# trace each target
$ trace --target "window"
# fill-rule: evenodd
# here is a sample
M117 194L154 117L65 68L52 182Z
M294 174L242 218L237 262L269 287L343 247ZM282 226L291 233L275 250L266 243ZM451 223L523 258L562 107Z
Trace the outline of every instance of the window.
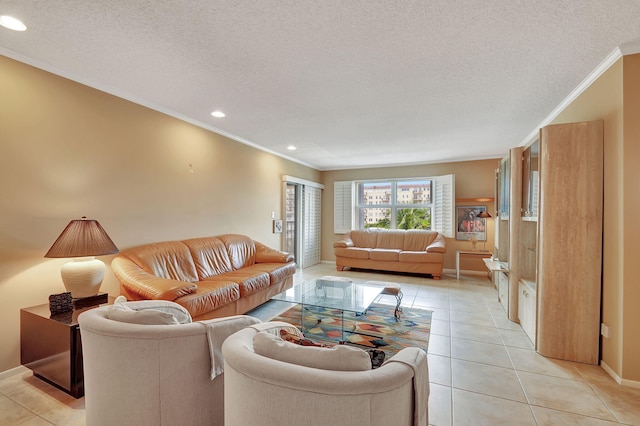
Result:
M356 224L358 228L369 228L373 227L391 229L431 229L432 206L432 190L433 184L430 179L409 181L361 182L356 183L357 191L356 209L358 220Z
M441 232L447 237L454 238L454 203L455 197L454 174L436 177L405 179L394 179L375 181L334 181L334 233L344 233L355 228L377 227L391 229L429 229Z

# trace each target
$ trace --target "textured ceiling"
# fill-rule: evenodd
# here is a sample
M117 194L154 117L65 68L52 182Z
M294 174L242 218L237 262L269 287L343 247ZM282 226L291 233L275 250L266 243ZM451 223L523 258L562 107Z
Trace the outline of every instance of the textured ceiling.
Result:
M612 52L640 51L640 0L544 0L540 1L442 0L224 0L70 0L60 1L30 0L0 1L0 12L22 19L29 28L25 33L13 32L0 27L0 53L175 116L249 144L271 151L321 170L373 166L427 163L501 157L511 147L521 144ZM215 108L226 112L227 118L217 119L209 116ZM292 143L299 148L291 153L285 148Z

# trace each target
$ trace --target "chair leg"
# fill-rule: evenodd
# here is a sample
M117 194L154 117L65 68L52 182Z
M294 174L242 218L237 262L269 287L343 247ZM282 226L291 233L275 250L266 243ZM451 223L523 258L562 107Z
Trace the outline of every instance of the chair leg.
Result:
M401 292L400 290L396 296L397 302L397 304L394 311L394 317L397 319L395 320L399 320L400 316L400 312L402 312L401 303L403 296L402 290Z

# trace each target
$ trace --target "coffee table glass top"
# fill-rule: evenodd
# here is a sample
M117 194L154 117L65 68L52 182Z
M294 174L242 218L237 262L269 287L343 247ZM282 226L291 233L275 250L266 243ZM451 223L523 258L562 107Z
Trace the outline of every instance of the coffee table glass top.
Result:
M330 281L319 279L311 279L303 282L273 297L272 300L277 300L304 305L308 305L334 309L360 314L366 311L374 300L378 297L384 288L383 286L352 282L340 281Z

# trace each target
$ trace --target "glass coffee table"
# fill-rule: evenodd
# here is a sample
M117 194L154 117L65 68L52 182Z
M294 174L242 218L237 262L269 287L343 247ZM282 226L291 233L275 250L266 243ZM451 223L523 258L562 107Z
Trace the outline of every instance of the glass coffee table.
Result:
M341 341L345 342L344 333L344 318L345 312L362 315L383 290L385 286L353 282L349 279L328 276L305 281L271 298L272 299L301 305L301 328L304 334L310 328L315 326L322 320L317 320L311 324L305 324L305 317L304 313L305 307L316 307L340 311L341 327Z

